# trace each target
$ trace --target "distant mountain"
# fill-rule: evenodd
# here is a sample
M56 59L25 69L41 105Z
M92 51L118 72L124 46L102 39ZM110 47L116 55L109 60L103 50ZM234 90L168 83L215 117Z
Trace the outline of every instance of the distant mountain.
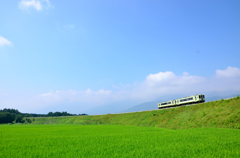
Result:
M136 105L125 110L119 112L121 113L132 112L145 111L150 110L154 110L158 109L158 105L157 104L164 101L159 100L158 99L160 98L158 98L151 102L148 102ZM219 100L224 99L235 97L238 95L219 96L216 96L208 97L206 94L205 99L206 102ZM168 98L163 100L168 100L172 100ZM181 98L179 97L172 97L175 98Z
M122 113L120 112L126 109L132 105L136 105L137 104L132 102L126 101L118 101L120 102L116 102L109 104L107 104L103 106L100 106L89 109L84 112L91 115L111 114L118 113Z
M183 96L167 96L169 97L161 98L157 98L152 101L139 104L136 105L136 104L137 103L126 101L121 101L109 104L102 106L100 106L86 110L83 112L90 115L93 115L108 114L121 113L134 112L152 110L157 110L158 108L158 103L165 101L177 99L181 98ZM234 97L238 96L236 95L231 95L225 96L227 95L219 96L205 95L206 102L211 101L219 100ZM131 105L135 105L136 106L132 106L131 108Z
M206 102L219 100L223 99L234 98L232 97L237 97L236 93L235 95L221 96L213 96L211 97L205 96L205 100Z
M148 102L137 105L134 106L120 112L121 113L132 112L143 111L150 110L154 110L158 109L158 105L157 104L162 101L151 101L153 102Z

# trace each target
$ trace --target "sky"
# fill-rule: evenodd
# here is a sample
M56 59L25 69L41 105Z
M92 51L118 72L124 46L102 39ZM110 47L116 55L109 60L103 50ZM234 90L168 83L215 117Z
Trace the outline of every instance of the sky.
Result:
M240 0L234 0L150 0L146 1L140 0L70 0L66 1L50 0L24 0L10 1L0 0L0 109L7 108L17 109L21 112L36 113L47 113L51 111L65 111L78 114L82 113L95 114L97 109L103 109L110 114L114 108L122 110L138 104L158 99L163 101L197 94L203 94L207 97L236 95L240 94Z

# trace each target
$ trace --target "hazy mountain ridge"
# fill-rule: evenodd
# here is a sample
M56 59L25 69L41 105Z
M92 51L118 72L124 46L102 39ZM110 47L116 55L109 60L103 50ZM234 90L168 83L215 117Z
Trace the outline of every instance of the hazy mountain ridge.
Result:
M127 109L120 112L120 113L133 112L141 111L154 110L158 109L158 105L157 104L161 102L164 102L161 100L157 100L159 101L155 101L147 102L133 106ZM205 96L205 102L214 101L224 99L235 97L238 95L229 95L227 96L217 96L209 97ZM165 100L164 101L166 101L171 100L169 99Z
M148 102L136 105L120 112L121 113L132 112L143 111L152 110L156 110L157 108L157 103L162 101L151 101L153 102Z

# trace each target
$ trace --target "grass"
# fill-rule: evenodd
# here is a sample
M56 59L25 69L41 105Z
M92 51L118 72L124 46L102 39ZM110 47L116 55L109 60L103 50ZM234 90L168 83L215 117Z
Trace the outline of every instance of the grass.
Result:
M227 128L240 129L240 97L238 97L226 100L222 100L204 103L189 106L185 106L168 109L149 111L131 113L119 114L112 114L92 116L83 116L61 117L39 118L32 118L32 124L67 124L90 125L98 125L102 124L109 125L131 125L135 126L156 127L172 129L186 129L207 127L220 128Z
M150 127L125 126L117 125L89 125L87 126L71 125L0 125L0 131L2 134L0 148L0 157L8 158L13 157L19 158L24 157L105 157L185 157L240 157L240 138L240 131L236 129L201 128L197 129L174 130Z

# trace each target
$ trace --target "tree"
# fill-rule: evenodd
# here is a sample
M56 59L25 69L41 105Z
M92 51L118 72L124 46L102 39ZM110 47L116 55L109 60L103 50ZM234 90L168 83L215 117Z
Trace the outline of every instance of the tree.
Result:
M1 112L0 115L0 123L11 123L15 120L15 116L17 115L13 114L12 114L8 112Z
M21 123L23 118L21 115L16 115L15 120L16 123Z

